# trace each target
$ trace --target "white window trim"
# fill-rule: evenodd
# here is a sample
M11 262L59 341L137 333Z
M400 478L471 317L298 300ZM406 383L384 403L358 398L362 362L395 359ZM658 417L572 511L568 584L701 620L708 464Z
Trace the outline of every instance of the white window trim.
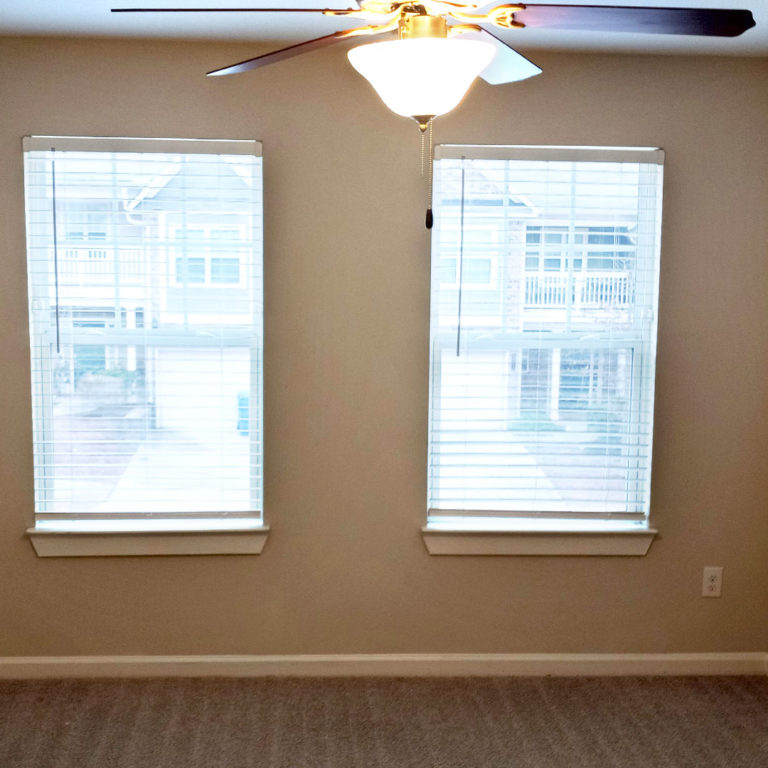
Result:
M609 520L581 521L576 517L565 520L539 518L533 515L528 517L470 518L455 517L447 523L437 522L428 510L427 523L420 530L429 555L488 556L645 556L658 532L647 520ZM446 145L435 147L435 159L463 159L469 147L473 159L534 159L598 161L609 159L622 162L664 163L664 151L656 147L589 147L517 145Z
M509 159L532 160L594 161L607 160L618 162L664 163L664 151L657 147L596 147L574 146L518 145L461 145L443 144L435 147L434 154L435 159L463 159L471 149L471 159Z
M214 148L218 154L240 154L261 156L261 142L249 139L209 139L110 137L84 137L35 135L23 137L23 150L47 150L54 148L58 151L90 151L94 150L108 152L157 152L197 153L208 154Z
M635 529L573 530L491 530L485 531L469 529L440 530L430 526L423 526L421 530L424 543L430 555L499 556L645 556L658 532L655 528L642 526Z
M225 518L200 519L193 527L180 527L177 523L189 523L189 518L174 520L133 519L136 526L129 530L119 530L119 525L105 524L103 528L89 527L87 521L64 520L56 526L46 527L39 522L25 531L38 557L142 556L241 555L260 555L264 548L271 528L261 517L238 517L238 522ZM150 152L207 153L214 147L221 154L262 156L261 141L251 140L122 138L118 137L69 137L37 135L22 137L22 151L41 150L92 150L122 152Z
M257 521L252 527L236 529L180 530L96 531L31 528L26 532L38 557L134 556L203 555L260 555L266 543L270 527Z

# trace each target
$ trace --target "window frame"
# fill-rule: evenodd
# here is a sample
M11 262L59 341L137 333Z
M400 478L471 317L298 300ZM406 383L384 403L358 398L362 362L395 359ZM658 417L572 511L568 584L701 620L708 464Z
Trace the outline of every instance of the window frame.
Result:
M251 512L124 513L50 514L43 510L36 514L27 534L38 556L200 555L217 554L259 554L265 545L269 530L261 503L259 509ZM246 155L258 158L256 176L258 183L253 205L259 228L255 257L261 264L263 244L261 228L263 186L261 142L249 139L170 139L95 137L27 136L22 141L23 152L48 151L89 151L109 153L169 153L183 155ZM258 391L257 405L251 405L257 424L260 456L263 456L263 420L262 416L263 388L263 321L261 308L256 315L256 322L246 340L248 346L256 348L257 361L251 365L250 392ZM88 237L72 240L65 231L60 244L62 251L104 248L102 240L96 241ZM213 283L215 289L239 288L244 284L242 262L238 282ZM88 327L73 322L79 329L72 337L74 345L89 337ZM43 417L36 426L35 443L44 438L47 428ZM45 491L39 485L46 482L35 470L35 498ZM108 356L110 343L94 332L93 343L104 345ZM30 290L30 312L39 311L34 305L41 300ZM175 260L173 274L168 276L168 288L176 287ZM136 329L143 328L146 308L142 308L141 326L136 312ZM206 250L206 279L210 270L210 248ZM112 326L122 327L124 319L113 318ZM259 297L264 288L260 281L257 287ZM69 306L73 319L78 308ZM192 286L196 291L202 284L193 282Z
M645 555L657 532L647 515L607 515L596 520L597 515L569 514L566 519L558 519L555 514L519 511L474 510L470 517L462 516L461 511L433 510L428 505L426 522L422 527L423 538L429 554L442 555ZM469 160L496 159L635 162L656 164L663 167L664 152L657 148L625 147L569 147L474 145L439 145L435 151L435 159ZM571 252L580 251L581 265L571 271L585 277L596 273L588 269L588 251L614 251L627 249L626 244L589 244L589 234L584 233L580 243L575 238L569 254L567 244L550 245L549 250L559 250L562 258L559 271L544 271L544 261L548 247L543 238L538 244L529 243L526 234L523 261L524 274L562 275ZM432 401L440 368L435 359L440 353L440 344L430 341L430 413L428 473L432 473L432 448L434 411ZM658 284L658 256L660 241L661 181L657 190L655 279ZM646 354L646 342L640 337L628 343L634 354ZM538 251L538 269L529 272L527 258L529 251ZM640 384L636 379L645 368L642 363L633 365L633 388ZM553 222L530 220L530 226L541 226L542 235ZM656 331L654 322L651 345L648 349L653 361ZM432 479L427 484L431 495ZM504 195L514 194L505 188ZM526 303L525 290L521 305ZM438 332L433 328L431 338Z

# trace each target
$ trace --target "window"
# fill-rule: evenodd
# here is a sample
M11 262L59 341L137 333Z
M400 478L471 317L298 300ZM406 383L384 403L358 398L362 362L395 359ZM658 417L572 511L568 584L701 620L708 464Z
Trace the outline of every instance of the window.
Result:
M176 257L176 282L181 284L198 283L205 283L205 259L196 257Z
M428 530L648 530L663 153L659 150L572 148L439 146L435 166L430 391ZM485 256L495 267L495 281L478 284L469 265ZM456 281L446 280L447 263L455 262Z
M241 260L247 261L248 255L243 231L233 226L223 229L219 227L201 226L196 222L194 227L174 229L172 234L175 256L175 278L177 283L197 283L201 284L240 283L240 266ZM225 220L230 219L230 224L236 223L229 217L221 217ZM211 295L210 291L206 291L204 295Z
M35 482L35 532L222 531L262 531L262 203L260 144L252 141L109 139L33 137L25 139L25 157Z
M240 278L240 261L236 258L211 258L211 283L238 283Z
M440 279L444 288L451 286L456 288L460 277L463 285L471 284L475 287L495 288L497 278L499 244L498 241L498 232L485 226L482 220L478 225L466 228L460 233L457 222L446 222L446 227L443 233L443 249L440 255ZM457 257L460 241L462 246L461 276L459 276L459 261Z

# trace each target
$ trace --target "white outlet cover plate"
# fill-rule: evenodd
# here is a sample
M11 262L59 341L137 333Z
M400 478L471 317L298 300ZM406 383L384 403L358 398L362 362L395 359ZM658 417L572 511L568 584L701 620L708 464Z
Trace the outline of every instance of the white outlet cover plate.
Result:
M720 597L722 593L723 568L718 566L708 566L703 568L702 593L702 597Z

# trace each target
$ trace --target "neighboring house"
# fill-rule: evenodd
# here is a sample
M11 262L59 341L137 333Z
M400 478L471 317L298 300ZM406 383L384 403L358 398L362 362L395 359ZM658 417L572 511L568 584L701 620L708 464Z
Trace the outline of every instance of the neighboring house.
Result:
M56 159L56 185L46 185L31 226L43 252L31 259L31 269L43 269L33 306L41 353L33 362L38 398L38 510L53 512L131 512L145 503L162 511L193 509L258 509L260 489L260 450L254 413L248 414L261 357L259 328L261 311L260 220L254 208L253 180L236 156L188 155L141 161L142 154L122 156L118 170L110 168L108 153L82 158L73 153ZM52 175L52 164L31 160L30 173ZM52 202L55 206L56 238L53 234ZM50 357L45 349L59 349Z
M519 349L509 353L503 339L505 332L550 333L563 329L593 329L597 319L625 320L630 324L635 298L635 262L637 242L634 224L606 222L590 213L578 227L558 219L544 218L532 203L516 197L508 199L486 195L466 203L462 266L460 272L458 215L453 216L453 225L442 236L439 280L442 294L458 304L459 280L462 294L460 324L456 311L440 315L448 334L461 325L461 333L486 335L491 358L503 353L508 359L504 386L500 387L488 381L489 387L506 393L505 410L510 420L541 417L558 420L563 410L573 419L575 412L598 408L604 397L617 398L616 370L629 366L623 352L612 350ZM499 352L492 352L494 338L499 339ZM444 205L459 205L458 200L445 200Z
M222 354L219 348L196 349L192 359L182 346L154 345L141 337L144 329L194 328L198 343L216 337L217 328L243 326L249 321L251 267L249 237L254 222L238 200L237 191L246 185L233 169L229 179L218 180L232 190L232 211L208 210L203 196L198 210L191 215L189 199L198 187L206 192L207 182L199 183L191 166L170 162L161 175L119 190L119 210L115 210L115 191L101 187L66 186L66 173L60 185L72 195L56 201L59 230L58 318L64 338L76 339L69 355L65 341L56 375L56 396L81 397L85 409L92 407L94 395L109 398L111 407L120 408L113 400L119 391L125 399L124 406L150 407L155 427L199 431L189 420L188 404L179 398L183 383L206 369L206 360ZM249 389L247 350L233 348L224 353L242 359L243 378L230 382L231 396L221 403L224 420L236 425L239 416L238 394ZM112 345L100 342L105 328L124 330L126 344ZM173 200L185 196L184 211L174 210Z
M433 259L430 443L430 510L471 511L601 515L606 514L645 514L650 434L647 428L653 385L657 211L653 195L655 171L642 163L528 160L519 165L504 160L444 158L438 167L436 199L437 221Z

